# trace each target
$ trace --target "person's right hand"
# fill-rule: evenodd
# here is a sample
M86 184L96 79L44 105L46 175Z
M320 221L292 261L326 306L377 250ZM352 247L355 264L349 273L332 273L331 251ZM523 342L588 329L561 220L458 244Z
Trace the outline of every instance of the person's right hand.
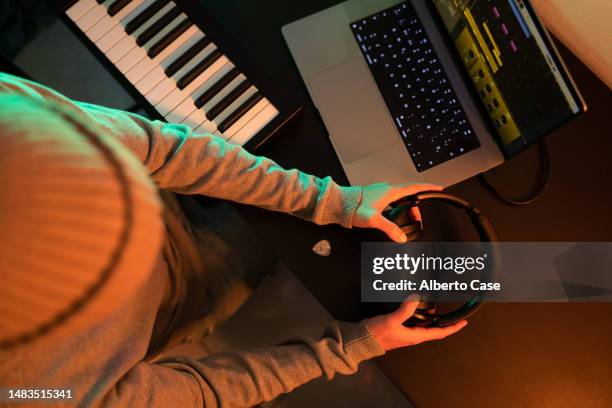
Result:
M416 327L407 327L402 324L415 313L419 302L417 297L409 297L395 312L366 319L366 325L370 333L385 351L389 351L398 348L410 346L424 342L434 340L439 340L457 332L467 325L467 321L464 320L449 326L432 328Z
M372 228L377 229L388 235L389 238L399 243L403 243L407 242L406 234L402 231L400 227L386 218L383 214L386 207L393 202L405 197L410 196L426 191L441 191L443 187L430 184L423 184L411 183L399 185L392 185L385 183L377 183L362 187L362 199L355 213L352 226L362 228ZM417 206L410 209L411 215L415 221L421 221L421 215Z

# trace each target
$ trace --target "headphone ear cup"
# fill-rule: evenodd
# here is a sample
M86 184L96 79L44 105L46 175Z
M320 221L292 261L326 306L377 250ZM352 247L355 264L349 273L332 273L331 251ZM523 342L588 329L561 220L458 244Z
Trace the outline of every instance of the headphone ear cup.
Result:
M391 221L398 225L402 231L406 234L408 241L415 241L423 236L422 222L413 220L410 214L410 209L413 206L405 205L398 205L398 206L389 211L385 216Z
M400 226L400 228L406 235L408 242L414 241L422 237L424 233L421 222L413 222L410 224Z

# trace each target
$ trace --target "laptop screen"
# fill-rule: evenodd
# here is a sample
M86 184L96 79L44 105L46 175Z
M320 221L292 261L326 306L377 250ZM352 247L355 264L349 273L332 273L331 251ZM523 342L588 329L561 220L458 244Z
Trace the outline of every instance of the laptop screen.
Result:
M500 145L507 156L514 154L575 115L582 109L556 60L554 53L547 44L546 35L542 30L530 6L522 0L434 0L437 9L471 78L498 133Z

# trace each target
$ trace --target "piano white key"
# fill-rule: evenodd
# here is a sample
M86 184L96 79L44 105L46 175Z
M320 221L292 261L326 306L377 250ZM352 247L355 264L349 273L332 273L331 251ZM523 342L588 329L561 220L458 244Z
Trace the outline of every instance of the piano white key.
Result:
M131 9L131 12L124 15L121 19L118 24L98 40L94 43L102 52L106 52L120 41L129 35L125 32L125 28L130 21L155 2L155 0L145 0L136 7Z
M141 78L150 72L165 59L193 36L199 29L193 24L191 27L178 37L175 41L170 44L153 59L147 58L142 60L126 73L126 78L133 84L137 83Z
M117 61L114 65L124 74L132 68L139 62L146 57L146 53L140 46L135 46L128 52Z
M277 116L279 112L272 104L269 104L250 121L233 135L228 141L233 144L244 145L254 136Z
M80 0L72 6L66 11L67 16L73 21L74 21L80 17L84 14L90 9L96 5L96 0Z
M112 17L107 14L88 30L85 33L89 39L93 42L98 41L101 37L107 33L116 26L120 24L121 20L134 10L138 6L143 3L144 0L132 0L128 5L124 6L124 8Z
M181 14L149 40L147 43L142 46L137 45L133 48L116 63L116 67L124 74L128 72L132 68L143 59L149 59L147 53L151 47L178 25L187 17L183 14Z
M155 106L167 95L176 87L175 81L169 78L166 78L154 86L145 96L151 105Z
M132 48L137 47L136 41L137 37L169 11L175 7L174 2L169 2L165 6L139 27L139 28L129 35L127 35L105 53L106 57L114 64L118 62L120 58L127 54Z
M97 4L76 20L75 19L75 23L82 31L86 31L102 18L107 15L107 11L108 7L114 0L107 0L101 4Z
M187 98L173 109L172 111L165 116L166 121L170 123L180 123L184 120L188 118L197 108L191 100Z
M213 122L209 121L206 121L192 131L195 133L199 133L200 134L204 133L213 134L217 136L221 137L215 126Z
M206 131L204 132L209 133L215 131L216 129L212 123L208 121L206 117L204 112L200 109L196 109L186 118L180 122L190 127L194 131L199 128L205 125Z
M228 139L235 135L238 131L248 123L261 111L271 103L265 98L263 98L258 102L249 110L241 117L229 128L224 132L223 137Z
M186 64L170 78L167 77L158 84L148 93L145 96L149 103L154 106L156 105L177 86L176 82L205 58L209 54L216 49L215 45L211 43L205 48L197 54Z
M235 88L247 78L242 74L240 74L235 78L220 91L207 102L202 108L206 113Z
M213 121L216 125L218 127L228 116L234 112L253 95L257 92L257 88L255 86L251 86L224 110L220 114L215 117Z
M180 56L204 37L204 35L201 31L197 30L196 34L183 43L177 48L172 50L170 54L166 56L161 63L148 73L135 84L136 88L140 91L142 95L146 95L148 93L157 85L167 78L165 73L165 69Z
M117 24L110 30L97 40L95 42L96 46L103 52L107 51L122 39L128 36L126 32L123 24Z
M167 79L165 74L164 69L161 65L157 65L150 71L144 76L135 83L135 86L139 91L142 95L145 95L153 90L155 87L166 79Z
M128 35L123 37L119 42L109 49L106 53L106 57L114 64L124 55L131 49L136 46L134 38ZM138 34L138 30L136 33Z
M222 56L196 78L186 87L183 90L176 88L156 105L157 111L170 122L179 122L190 114L195 108L195 100L200 94L196 90L207 82L214 82L219 72L228 72L233 66L225 56Z

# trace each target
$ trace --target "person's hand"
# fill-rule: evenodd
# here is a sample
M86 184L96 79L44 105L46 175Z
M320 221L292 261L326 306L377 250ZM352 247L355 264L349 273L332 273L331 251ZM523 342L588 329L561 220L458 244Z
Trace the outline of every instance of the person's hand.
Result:
M397 242L402 243L406 242L406 235L396 224L390 221L382 215L383 210L391 203L404 197L416 194L425 191L441 191L442 187L429 184L418 184L390 185L386 183L378 183L363 187L363 193L361 203L357 209L353 223L354 226L364 228L375 228L385 233L391 239ZM412 209L411 217L416 221L420 221L421 217L420 213L416 207Z
M409 297L397 310L389 314L366 319L366 325L370 333L385 351L389 351L398 348L415 345L423 342L442 339L457 332L467 325L467 321L464 320L449 326L432 328L416 327L407 327L402 324L413 315L419 303L414 297Z

